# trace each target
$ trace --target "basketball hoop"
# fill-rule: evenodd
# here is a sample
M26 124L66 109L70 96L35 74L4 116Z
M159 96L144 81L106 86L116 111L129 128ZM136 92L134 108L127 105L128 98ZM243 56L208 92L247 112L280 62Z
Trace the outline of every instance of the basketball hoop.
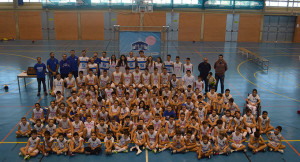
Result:
M135 13L149 13L153 12L153 0L132 0L132 12Z

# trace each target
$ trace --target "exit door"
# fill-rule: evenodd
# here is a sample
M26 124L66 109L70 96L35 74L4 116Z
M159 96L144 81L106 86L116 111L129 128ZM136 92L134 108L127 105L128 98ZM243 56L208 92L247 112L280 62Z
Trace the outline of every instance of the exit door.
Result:
M239 19L240 15L238 14L227 14L226 30L225 41L236 42L238 37L239 21Z
M54 16L54 12L52 11L41 11L41 16L42 32L43 40L55 40L55 31Z

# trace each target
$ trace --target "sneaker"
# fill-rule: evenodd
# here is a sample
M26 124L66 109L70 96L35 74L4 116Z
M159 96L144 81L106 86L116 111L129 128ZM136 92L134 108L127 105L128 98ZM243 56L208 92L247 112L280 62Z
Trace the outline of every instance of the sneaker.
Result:
M143 145L142 149L145 150L145 147Z
M174 150L173 149L172 154L174 154L178 151Z
M24 160L29 160L30 158L29 154L28 156L27 154L24 158Z
M113 153L117 154L118 153L117 150L112 150Z
M185 152L189 152L189 150L185 150Z
M156 155L157 152L157 149L153 149L153 151Z
M40 92L39 93L38 91L37 96L40 96Z
M242 150L245 152L247 152L247 149Z
M131 147L130 150L131 153L135 148L136 147Z
M263 149L262 152L266 152L266 149Z
M272 152L274 150L271 148L269 148L269 151Z
M45 154L43 155L47 157L49 154L47 153L43 153Z
M209 159L212 157L209 155L208 158Z
M125 150L122 152L127 153L128 153L128 150Z
M19 156L23 156L24 155L20 152L19 151Z
M138 150L136 154L137 155L141 154L143 152L140 150Z
M278 149L278 153L279 152L283 154L284 152L284 150L282 149Z

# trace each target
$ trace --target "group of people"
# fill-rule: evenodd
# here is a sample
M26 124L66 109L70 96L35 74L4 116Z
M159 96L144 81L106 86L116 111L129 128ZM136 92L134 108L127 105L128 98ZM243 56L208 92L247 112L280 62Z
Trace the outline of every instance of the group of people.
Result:
M103 149L102 144L103 142L106 154L132 151L136 150L138 156L145 148L155 153L169 150L173 153L196 152L199 159L205 157L209 158L213 155L224 154L228 155L236 151L247 151L247 146L243 144L248 136L248 147L254 153L265 151L268 145L270 151L277 151L283 153L284 146L281 141L282 126L272 127L267 111L263 111L262 115L258 114L258 107L260 103L260 98L255 88L247 98L247 108L243 113L234 101L229 89L225 89L225 93L216 93L215 80L210 72L209 64L206 58L198 67L200 74L196 80L192 73L193 67L188 57L183 65L177 55L175 62L171 61L171 56L167 55L167 60L163 63L159 57L155 63L151 56L146 57L143 51L139 52L140 57L134 57L132 51L127 58L124 54L117 60L114 55L109 59L104 51L99 59L96 52L92 58L86 57L86 51L82 50L82 55L77 59L78 71L69 70L67 75L58 72L59 65L46 64L49 71L54 77L51 95L55 98L48 107L43 109L37 102L29 122L24 116L21 120L16 137L29 137L27 145L19 150L26 160L40 152L46 157L50 153L63 154L73 156L77 153L94 154L100 154ZM214 68L224 72L214 75L220 80L224 79L224 74L227 69L227 65L220 54L219 59L215 64ZM260 134L267 134L269 141L267 145ZM203 93L206 85L208 86L207 93ZM50 59L55 60L53 52ZM67 66L60 63L60 68ZM75 57L73 51L70 57ZM64 55L65 60L71 60ZM99 63L95 63L98 57ZM220 64L225 69L221 69ZM204 85L206 79L208 83Z

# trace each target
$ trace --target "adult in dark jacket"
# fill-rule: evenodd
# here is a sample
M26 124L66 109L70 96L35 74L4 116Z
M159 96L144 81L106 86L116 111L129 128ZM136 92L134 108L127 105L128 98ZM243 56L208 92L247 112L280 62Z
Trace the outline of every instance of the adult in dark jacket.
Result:
M71 68L69 60L67 60L67 54L63 54L63 58L60 62L60 70L61 76L63 79L68 77L69 72L71 72Z
M219 55L219 59L215 62L214 66L215 72L216 86L215 88L217 92L218 85L219 79L221 83L221 92L223 95L224 91L224 85L225 73L227 70L227 64L225 60L223 59L223 55Z
M200 75L205 83L205 91L207 94L208 90L208 82L207 77L211 69L211 65L208 63L208 59L205 57L203 61L204 62L202 62L198 65L198 69L200 73Z

